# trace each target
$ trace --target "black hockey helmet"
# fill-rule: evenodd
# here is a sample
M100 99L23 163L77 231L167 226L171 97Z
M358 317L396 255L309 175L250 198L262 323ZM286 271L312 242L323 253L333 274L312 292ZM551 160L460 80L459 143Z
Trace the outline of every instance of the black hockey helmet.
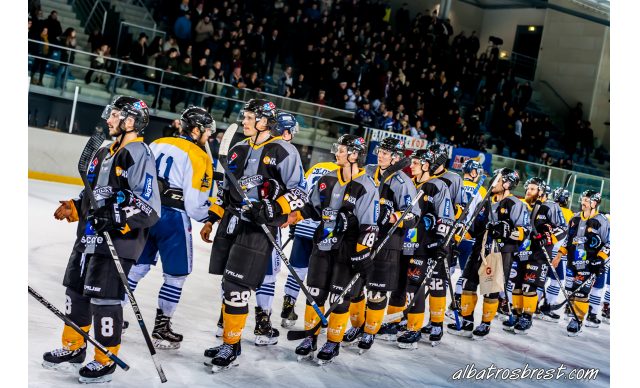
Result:
M337 142L332 145L331 153L335 155L340 145L346 146L348 154L354 152L358 152L358 164L361 165L364 163L364 159L366 155L366 146L364 138L354 135L348 134L344 134L338 138Z
M277 113L275 104L273 102L261 99L251 99L246 102L241 113L242 117L242 112L246 111L254 113L257 121L264 117L267 119L267 129L272 130L276 128L277 122Z
M478 175L482 175L483 171L482 163L481 165L478 161L471 159L467 159L464 163L462 168L463 172L464 173L469 174L474 170L476 170Z
M431 150L427 149L418 149L414 151L413 152L410 156L411 159L418 159L421 163L422 164L429 163L431 168L431 166L435 161L435 156L433 152Z
M562 206L567 206L570 195L569 191L561 187L557 187L559 188L554 189L552 193L552 197L555 202Z
M601 193L598 192L594 190L588 189L581 194L581 200L586 197L590 199L590 201L596 202L598 206L601 202Z
M520 181L520 178L518 172L512 169L506 167L501 169L494 172L494 175L498 173L499 171L502 175L502 178L503 182L508 182L510 183L509 190L512 190L516 188Z
M392 156L396 156L399 158L403 158L405 149L403 141L395 138L390 137L386 137L378 144L374 150L374 154L378 155L377 154L379 150L385 150L391 152Z
M435 143L427 148L434 154L434 161L430 165L430 174L433 174L441 166L445 165L448 159L448 151L447 147L443 144L439 143Z
M180 120L183 131L189 131L196 126L202 134L203 132L204 134L205 128L210 128L212 133L216 131L216 125L215 121L209 113L204 109L200 107L194 106L190 106L184 110L181 115Z
M113 109L120 110L120 119L124 120L129 117L134 118L134 130L142 134L149 122L149 110L146 103L142 100L128 96L115 96L111 104L107 105L103 111L101 117L105 120L109 118Z
M525 183L525 189L529 184L537 185L540 192L540 195L546 195L547 184L546 183L543 178L537 177L533 177L528 179Z

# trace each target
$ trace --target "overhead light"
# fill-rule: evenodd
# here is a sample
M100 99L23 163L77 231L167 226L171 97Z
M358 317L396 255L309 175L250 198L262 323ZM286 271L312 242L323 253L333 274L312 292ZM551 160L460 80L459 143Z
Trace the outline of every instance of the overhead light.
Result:
M501 51L499 55L500 59L504 59L508 57L508 55L509 55L507 51Z
M529 32L534 32L536 31L536 27L534 26L529 26L528 29Z

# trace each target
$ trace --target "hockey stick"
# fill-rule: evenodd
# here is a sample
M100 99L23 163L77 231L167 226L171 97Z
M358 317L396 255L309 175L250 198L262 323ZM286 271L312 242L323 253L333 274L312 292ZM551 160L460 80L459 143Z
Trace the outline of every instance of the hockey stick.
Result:
M453 307L454 316L457 330L461 330L462 324L459 319L460 307L455 297L455 293L453 288L448 259L445 259L444 262L448 285L449 290L452 301ZM464 215L465 219L469 211L468 210L471 205L472 201L476 196L486 177L485 175L482 175L473 191L468 203L467 203L465 207L465 211L460 215L460 220ZM443 246L448 246L448 244Z
M374 260L393 234L415 205L419 199L424 194L424 190L420 190L413 199L410 206L407 207L389 230L385 237L372 254L372 260ZM356 273L345 287L341 293L330 306L328 310L324 313L326 317L340 305L341 301L361 277L360 273ZM319 329L322 323L319 322L312 328L308 330L290 330L287 334L287 340L299 340L312 335Z
M241 187L236 177L228 170L227 155L231 141L237 129L237 124L234 123L229 126L225 132L220 148L219 157L219 162L225 171L225 175L229 180L234 188L243 199L248 207L252 209L253 205L247 195ZM260 224L262 229L278 254L285 264L305 295L312 304L312 306L324 324L329 323L313 298L311 294L295 271L287 257L280 246L276 241L266 225L264 224Z
M110 236L108 232L104 231L103 235L115 264L120 278L131 303L134 313L139 324L152 359L162 383L168 382L161 365L156 356L156 352L149 335L141 313L135 298L129 286L127 278ZM95 153L101 146L105 139L103 133L99 133L92 136L87 143L81 155L78 165L78 170L85 187L85 194L88 198L92 209L99 209L93 192L87 178L86 172L91 159Z
M570 298L578 292L584 287L589 284L593 284L595 282L595 278L596 278L595 274L591 274L590 277L587 282L582 283L577 289L572 292L568 294ZM550 311L554 311L560 308L565 305L568 301L568 299L565 299L565 300L557 304L550 305L549 307ZM608 258L603 265L604 266L608 265L609 260Z
M53 305L28 285L28 293L31 295L49 310L62 320L64 321L66 325L70 327L83 337L87 341L94 345L98 349L106 355L119 366L126 371L129 370L129 366L122 360L103 346L96 340L86 332L76 325L76 324L63 314Z
M463 231L466 231L478 216L483 207L485 207L491 197L492 188L498 183L501 177L501 173L498 173L490 182L489 188L485 197L475 210L471 218L467 222L465 219L468 213L470 201L459 218L463 223ZM386 315L383 320L383 323L387 323L406 318L410 310L416 302L416 298L413 298L408 304L403 311ZM435 265L427 267L427 273L415 293L416 294L420 293L430 279L433 271ZM455 228L452 227L445 238L442 244L450 244L454 233ZM492 211L489 207L488 212Z
M569 301L569 296L563 284L559 282L560 287L563 293L571 311L575 318L578 317L576 313L574 304ZM545 247L540 247L546 260L556 279L559 279L557 272L555 268L552 264L548 253ZM539 234L536 229L535 224L535 218L539 210L541 203L542 202L538 201L532 213L531 224L533 232L537 235ZM580 321L579 323L580 327L582 324ZM585 313L582 310L578 309L583 313Z

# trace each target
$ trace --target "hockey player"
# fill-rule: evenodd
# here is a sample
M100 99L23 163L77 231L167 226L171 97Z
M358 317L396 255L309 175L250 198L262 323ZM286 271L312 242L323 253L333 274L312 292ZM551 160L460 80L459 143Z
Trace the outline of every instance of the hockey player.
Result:
M431 150L415 150L411 156L411 170L417 190L423 190L424 194L417 203L420 209L419 219L417 226L417 245L412 258L408 265L407 278L407 292L408 298L416 298L416 302L409 311L407 317L407 330L397 337L397 344L400 348L415 349L421 337L421 328L424 320L425 310L425 287L416 293L428 270L429 265L432 269L432 277L428 284L430 291L429 299L430 323L429 339L434 347L443 336L443 325L446 302L446 291L445 282L447 278L444 262L449 256L449 249L441 243L454 223L453 209L448 187L444 181L433 176L434 170L439 167L436 154Z
M334 303L339 295L355 273L360 273L363 279L369 279L373 266L371 251L378 234L377 226L379 195L372 178L360 167L364 160L366 146L362 137L346 134L341 136L332 148L337 164L340 168L321 177L313 187L307 204L300 213L301 218L312 218L321 222L314 235L314 245L310 260L307 281L311 294L315 296L318 305L323 306L331 292L330 302ZM330 362L339 354L340 345L349 319L349 306L354 290L350 291L346 296L338 301L339 306L330 314L327 331L327 341L317 354L318 362L322 364ZM317 347L317 332L302 341L295 351L299 358L312 357ZM318 319L308 300L305 312L305 330L315 327Z
M149 120L149 111L144 101L132 97L118 96L103 111L102 118L106 120L110 135L115 137L115 142L97 151L87 170L87 178L99 205L99 209L90 209L90 202L87 194L83 192L79 198L62 202L53 215L57 220L78 221L77 236L67 267L63 282L66 289L66 316L85 331L89 331L93 319L95 339L111 352L117 354L120 348L123 319L122 302L126 291L119 277L103 233L109 233L126 275L140 255L146 242L150 227L158 221L161 212L159 193L153 153L140 137ZM43 367L55 369L67 363L79 369L81 383L94 383L110 381L117 365L96 348L94 360L82 366L86 356L86 344L83 337L65 325L62 335L62 347L44 354Z
M374 269L370 277L366 282L367 293L365 311L365 294L363 289L351 302L349 313L352 327L344 334L343 342L351 343L360 337L358 345L362 352L370 349L381 325L387 303L387 292L396 290L399 284L405 284L399 277L406 279L406 265L404 273L400 273L400 261L406 229L413 227L420 212L419 206L415 205L402 222L374 260ZM374 151L377 156L378 165L366 165L365 170L377 186L380 197L380 211L377 223L379 228L380 236L386 236L391 228L403 213L411 204L416 195L415 186L411 180L402 170L404 155L404 143L400 140L388 137L381 141ZM404 294L402 300L395 303L401 310L404 305ZM377 240L373 250L382 242L382 238Z
M526 189L525 200L531 210L537 208L537 212L533 214L531 222L535 228L535 232L532 231L529 240L529 249L522 251L516 256L517 264L516 275L513 279L514 285L512 300L518 318L512 329L516 334L525 334L532 324L532 318L538 304L538 288L543 287L546 281L546 277L549 270L548 266L547 257L551 257L553 245L557 242L558 236L563 237L566 229L561 211L555 202L546 200L545 190L548 186L542 178L535 177L529 179L525 184ZM510 327L509 321L504 321L505 326ZM542 249L547 251L546 257Z
M479 188L478 195L474 198L470 198L477 184L480 177L484 172L482 166L478 161L471 159L467 159L464 163L462 168L463 172L463 206L471 202L468 212L469 216L474 213L475 209L481 201L486 195L486 190L483 186ZM456 256L461 272L463 272L467 261L470 255L475 239L472 238L468 239L463 236L457 248L453 250L454 260ZM460 306L464 278L460 276L457 281L455 291L455 296L458 306ZM454 318L453 312L448 309L447 314L450 318Z
M218 347L211 362L213 373L238 365L237 359L241 352L240 341L248 312L248 301L252 291L261 285L272 257L273 247L260 225L266 225L273 236L277 236L277 228L283 223L280 216L304 206L306 195L303 189L303 174L299 155L295 147L278 136L272 136L271 132L276 124L276 108L273 103L263 100L251 99L245 105L242 114L243 132L248 138L238 143L229 150L228 165L223 186L222 205L216 203L212 205L209 219L201 233L206 238L210 232L212 223L221 219L214 239L209 272L223 274L223 345ZM233 174L252 203L249 208L238 190L228 179L227 174Z
M585 319L585 327L598 328L604 319L606 323L605 309L603 310L602 299L603 295L606 297L605 288L609 286L609 282L610 270L608 262L605 266L605 271L597 277L593 285L592 290L589 296L589 312ZM608 307L609 302L605 297L605 303L607 308L606 313L609 314ZM603 320L598 319L598 315L603 312ZM605 216L610 224L610 218L609 214L605 214Z
M461 312L463 319L462 329L458 331L454 323L447 325L448 331L451 334L469 337L482 341L489 334L491 322L495 316L498 308L498 292L484 295L482 321L474 330L473 324L474 320L473 313L478 299L476 293L479 281L478 271L482 262L481 257L481 249L487 249L483 243L483 234L488 233L487 247L491 245L492 239L497 241L502 258L504 278L509 279L513 257L519 246L529 233L529 215L526 204L510 193L519 183L519 176L517 172L508 168L502 168L500 171L502 175L500 182L492 188L491 211L485 208L474 222L471 234L476 240L469 260L462 275L466 281L463 286L463 292L461 300Z
M549 306L557 303L559 297L561 284L565 279L565 274L567 259L564 254L556 269L559 279L556 279L552 270L548 275L550 280L545 292L545 302L540 308L540 313L536 316L542 320L552 322L559 322L560 316L555 312L550 310ZM568 222L573 218L573 213L568 208L568 200L570 195L569 191L560 186L552 191L551 196L554 202L559 206L564 221L565 235ZM558 242L554 245L552 257L556 255L560 245L563 236L558 236Z
M171 319L178 305L186 278L192 271L193 255L191 218L199 222L204 222L208 216L208 210L211 204L209 200L212 189L212 161L203 148L215 127L215 123L211 115L201 107L191 106L184 110L180 117L180 134L176 137L163 137L153 142L150 147L156 157L156 168L158 176L162 209L162 216L159 222L151 228L148 241L136 265L132 267L128 279L132 291L136 289L139 282L149 271L151 266L156 264L159 256L162 261L164 282L159 291L157 312L152 336L155 347L161 349L178 349L184 336L173 331L171 327Z
M295 224L295 213L292 213L287 223L290 229L290 236L293 236L293 244L291 252L290 262L300 279L305 280L307 273L309 264L309 260L313 246L313 236L320 222L309 219L304 219ZM284 289L284 297L281 314L281 326L286 328L291 327L296 323L298 316L295 312L294 308L300 289L300 287L291 274L289 274ZM332 162L320 162L311 167L305 174L305 183L308 193L320 177L339 168L338 165ZM295 121L295 117L291 115L291 118L279 124L283 129L283 138L286 138L287 128Z
M568 255L566 288L569 293L576 290L585 282L589 282L592 273L596 278L605 271L605 261L609 256L610 251L609 236L609 222L607 218L598 212L598 207L601 201L601 194L593 190L587 190L581 194L581 212L577 213L569 222L567 235L563 241L556 256L553 261L552 265L557 266L561 259L561 255ZM577 336L581 331L582 321L588 310L588 298L592 285L588 283L571 296L569 302L573 304L576 316L572 318L567 327L568 336Z

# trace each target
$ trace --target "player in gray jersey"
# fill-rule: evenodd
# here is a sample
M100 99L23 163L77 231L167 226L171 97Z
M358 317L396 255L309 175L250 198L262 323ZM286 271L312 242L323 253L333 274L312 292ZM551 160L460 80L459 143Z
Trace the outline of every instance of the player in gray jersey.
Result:
M601 194L593 190L587 190L581 194L581 212L575 214L573 218L569 221L567 234L561 243L558 253L551 264L557 267L562 255L567 255L568 259L566 274L566 284L567 292L573 292L569 299L573 305L576 315L572 318L567 327L568 336L576 336L581 332L583 320L588 311L589 304L588 299L593 282L592 278L600 276L605 270L605 261L609 258L610 252L609 233L610 235L609 220L604 215L598 212L598 207L601 201Z
M406 230L414 226L421 211L416 204L403 220L380 252L374 259L374 269L366 284L366 312L364 288L352 301L349 310L352 327L345 333L343 342L352 343L360 336L358 346L362 352L371 348L375 337L381 326L387 304L387 293L402 288L400 302L396 301L397 305L404 306L406 283L406 271L407 265L401 266L400 261ZM404 157L404 144L398 139L387 137L381 141L374 151L377 156L378 164L365 166L365 171L373 180L377 187L380 198L380 211L377 223L380 230L380 236L386 236L391 228L405 210L409 207L416 194L415 186L409 177L400 169L406 165ZM376 242L375 248L382 242L382 238Z
M371 251L378 234L378 227L376 223L378 219L379 195L373 179L360 167L364 158L366 146L363 138L352 135L342 135L332 149L336 159L336 163L340 168L320 177L312 189L308 202L301 211L301 218L312 218L321 222L315 233L307 280L307 284L318 305L323 307L330 294L329 302L333 304L355 273L360 273L364 279L369 279L373 266ZM339 349L349 318L349 307L351 298L354 293L352 289L340 302L329 318L326 342L317 355L320 364L330 362L339 354ZM305 338L295 350L300 357L312 356L317 347L317 332L313 335ZM307 300L305 315L305 329L309 330L315 326L318 321L317 315Z
M260 225L266 225L273 236L277 236L277 230L286 220L286 216L292 211L304 206L306 198L300 157L295 147L278 136L273 136L271 132L276 124L276 107L272 102L252 99L246 103L243 112L243 132L248 138L234 145L228 152L228 164L222 189L222 200L212 205L209 219L205 227L210 229L213 222L220 221L213 243L209 272L223 275L223 345L218 348L211 362L213 372L218 372L237 365L240 352L240 340L248 312L248 301L252 291L262 284L272 257L273 247ZM244 198L227 178L227 174L233 174L244 192L252 203L251 207L246 206Z
M149 121L149 111L144 101L132 97L118 96L103 111L102 118L106 120L110 135L115 137L115 141L97 151L88 167L87 177L99 207L91 210L89 198L83 191L78 198L62 202L53 215L57 220L78 221L77 236L65 273L63 284L66 288L66 316L88 333L94 321L95 339L113 354L117 354L120 347L123 322L122 302L125 295L125 288L121 281L102 233L108 232L120 259L125 276L141 254L152 226L157 222L161 214L160 201L154 156L140 136ZM65 324L62 336L62 348L44 354L43 367L56 369L66 363L79 369L86 356L86 344L82 336ZM86 383L109 382L117 366L108 356L96 348L94 359L79 370L80 381Z

